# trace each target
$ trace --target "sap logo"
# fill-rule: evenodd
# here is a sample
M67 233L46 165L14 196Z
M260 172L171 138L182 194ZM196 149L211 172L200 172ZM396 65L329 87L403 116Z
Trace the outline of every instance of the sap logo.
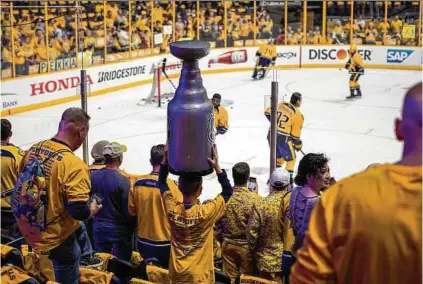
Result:
M387 54L387 62L390 63L402 63L415 51L411 50L402 50L392 49L388 49Z

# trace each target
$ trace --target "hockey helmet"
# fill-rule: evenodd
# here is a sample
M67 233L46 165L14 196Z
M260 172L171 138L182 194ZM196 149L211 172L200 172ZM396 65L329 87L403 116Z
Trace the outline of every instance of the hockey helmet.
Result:
M355 53L357 50L357 45L356 44L352 44L350 48L350 53Z

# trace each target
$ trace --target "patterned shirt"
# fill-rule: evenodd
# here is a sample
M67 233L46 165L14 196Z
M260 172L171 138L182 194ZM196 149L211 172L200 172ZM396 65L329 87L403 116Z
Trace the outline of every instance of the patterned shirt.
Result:
M247 244L247 238L246 233L247 229L248 221L251 215L253 206L259 200L259 196L254 192L250 191L247 187L240 187L234 186L233 194L226 205L226 216L223 220L223 239L228 241L235 245L242 246Z
M280 205L286 191L273 191L270 195L263 199L253 206L253 211L248 223L247 236L249 246L252 251L254 251L256 263L259 271L270 272L280 272L281 268L282 254L283 250L282 231L278 218L278 213L280 209Z
M294 251L295 251L302 247L305 233L308 229L308 225L311 213L316 203L320 197L318 196L307 197L302 194L301 191L304 187L298 186L293 189L290 200L291 218L291 224L292 224L295 237Z

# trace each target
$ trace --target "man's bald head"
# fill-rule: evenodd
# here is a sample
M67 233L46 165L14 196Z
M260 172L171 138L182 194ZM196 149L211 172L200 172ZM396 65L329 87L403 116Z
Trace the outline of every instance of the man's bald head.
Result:
M84 111L80 108L68 108L62 115L61 120L59 124L59 130L57 136L58 137L69 145L73 151L77 150L81 145L85 138L88 133L90 116Z
M402 121L409 123L417 127L422 128L422 81L409 89L404 99L403 107L402 112Z
M79 125L83 124L88 125L89 119L90 121L90 116L84 111L80 108L69 108L62 114L61 123L60 121L61 125L63 123L67 124L73 123Z
M416 165L421 164L422 146L422 81L409 89L404 99L402 111L402 118L395 121L395 130L397 139L404 142L403 161L408 161L413 160L412 164Z

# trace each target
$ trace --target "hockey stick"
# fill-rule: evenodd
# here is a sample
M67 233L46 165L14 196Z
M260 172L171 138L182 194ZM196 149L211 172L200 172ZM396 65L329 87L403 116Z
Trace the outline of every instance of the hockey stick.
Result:
M302 149L300 149L300 152L305 156L306 155Z
M165 70L167 60L165 57L162 62L162 72L171 84L175 90L177 89L173 82L172 81L167 74Z

